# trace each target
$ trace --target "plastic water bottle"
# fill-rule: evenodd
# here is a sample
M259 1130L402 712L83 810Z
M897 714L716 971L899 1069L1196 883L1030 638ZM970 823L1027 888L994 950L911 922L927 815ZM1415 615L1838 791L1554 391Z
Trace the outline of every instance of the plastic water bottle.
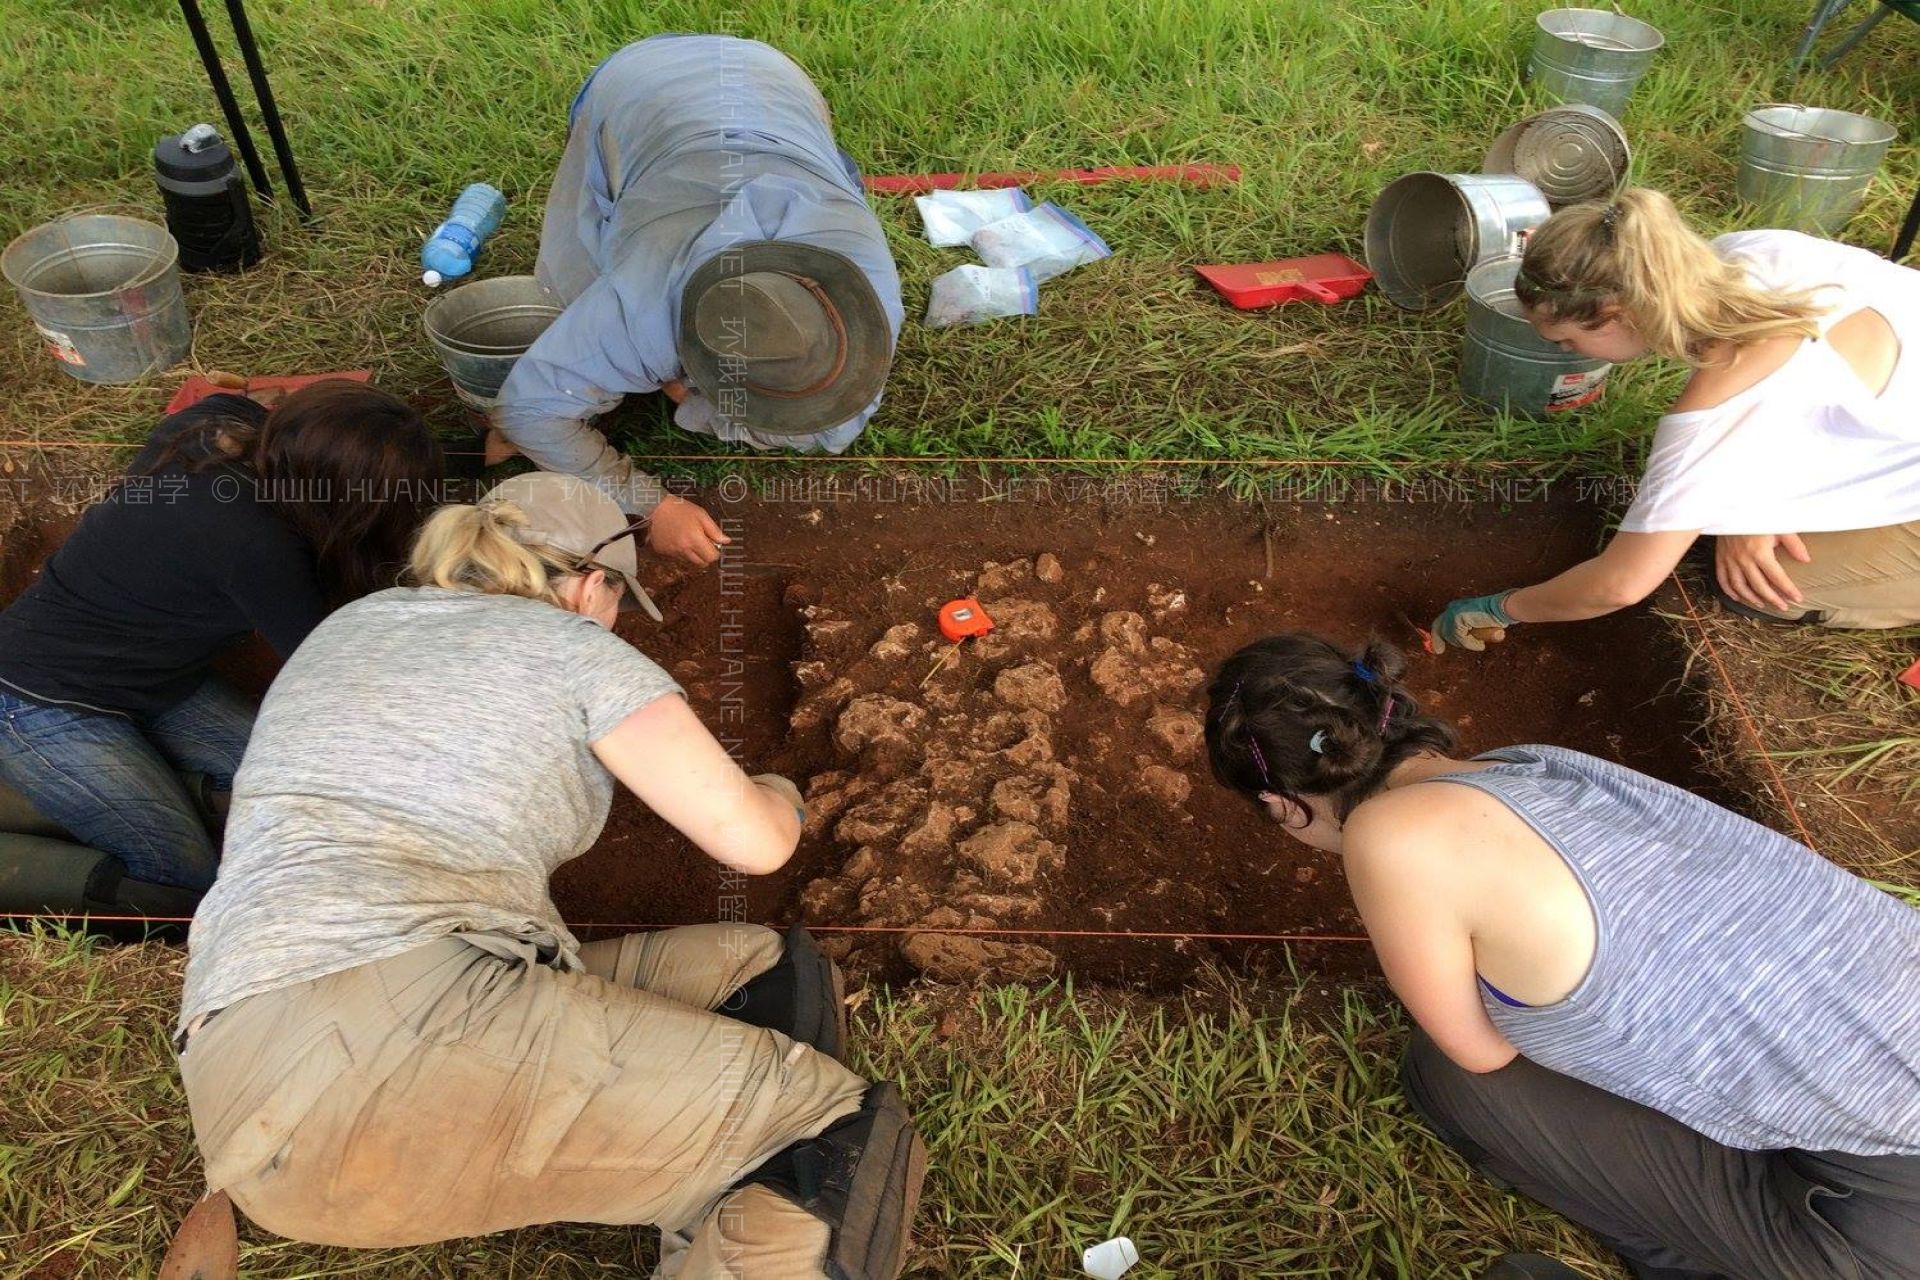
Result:
M485 183L476 183L467 187L457 199L450 215L424 243L420 260L425 270L421 279L428 287L436 287L444 280L465 275L472 269L473 260L486 240L501 224L507 201L499 190Z

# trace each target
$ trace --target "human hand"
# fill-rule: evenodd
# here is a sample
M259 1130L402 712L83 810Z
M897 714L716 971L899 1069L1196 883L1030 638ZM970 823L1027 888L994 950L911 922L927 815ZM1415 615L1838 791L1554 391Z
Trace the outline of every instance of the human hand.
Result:
M1811 557L1798 534L1717 536L1715 542L1716 571L1721 588L1730 597L1747 607L1783 614L1794 614L1803 602L1803 596L1779 561L1777 551L1784 550L1795 562L1810 563Z
M661 391L676 405L683 404L688 398L689 390L683 382L678 379L668 379L661 384Z
M755 784L773 792L786 800L792 805L801 824L805 826L806 814L803 798L796 784L783 776L775 773L764 773L752 776L751 780Z
M1449 604L1436 619L1431 629L1433 654L1443 654L1450 644L1475 652L1483 651L1487 643L1503 641L1514 620L1505 610L1504 605L1512 590L1491 595L1457 599Z
M669 495L664 497L650 516L646 545L656 554L682 559L698 567L704 567L719 559L719 548L732 541L702 508L692 502Z

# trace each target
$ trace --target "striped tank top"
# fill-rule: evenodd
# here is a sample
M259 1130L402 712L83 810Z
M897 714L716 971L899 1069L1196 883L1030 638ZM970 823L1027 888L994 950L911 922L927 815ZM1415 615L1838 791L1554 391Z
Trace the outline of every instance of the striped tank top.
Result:
M1559 852L1583 887L1597 919L1596 950L1590 969L1566 999L1552 1005L1513 1007L1481 993L1490 1018L1521 1053L1540 1065L1659 1110L1718 1142L1740 1149L1834 1151L1859 1155L1920 1154L1920 913L1794 841L1686 791L1593 756L1531 744L1485 754L1495 767L1445 779L1494 795Z

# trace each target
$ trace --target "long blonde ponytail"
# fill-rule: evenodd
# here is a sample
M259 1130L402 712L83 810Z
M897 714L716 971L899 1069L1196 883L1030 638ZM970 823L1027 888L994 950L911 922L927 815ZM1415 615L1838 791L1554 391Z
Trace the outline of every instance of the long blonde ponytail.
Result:
M1741 266L1721 258L1708 242L1688 227L1668 196L1646 188L1628 188L1609 203L1585 203L1560 210L1530 235L1516 282L1516 297L1527 310L1543 310L1552 321L1598 323L1607 304L1617 304L1653 352L1695 364L1717 342L1746 343L1783 335L1815 337L1821 309L1808 293L1778 294L1755 287Z
M476 505L441 506L424 522L411 551L408 576L412 584L496 594L515 595L565 607L556 590L555 580L580 571L574 558L554 548L518 540L510 530L526 528L529 522L524 512L512 502L496 501Z

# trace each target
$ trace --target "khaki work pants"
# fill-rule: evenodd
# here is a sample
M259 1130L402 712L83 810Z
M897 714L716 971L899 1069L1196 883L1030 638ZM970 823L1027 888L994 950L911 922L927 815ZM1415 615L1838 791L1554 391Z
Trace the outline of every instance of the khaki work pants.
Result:
M1863 530L1801 534L1812 562L1804 564L1782 555L1779 562L1804 596L1800 614L1821 613L1824 626L1856 629L1884 629L1920 623L1920 521Z
M550 1222L659 1225L664 1236L660 1277L782 1279L821 1276L829 1238L827 1225L765 1188L727 1189L770 1156L858 1109L867 1084L837 1062L784 1036L709 1012L729 993L775 964L783 953L779 935L755 925L705 925L589 943L580 951L587 973L567 973L538 963L527 943L495 934L455 934L395 957L234 1003L195 1031L180 1062L208 1180L265 1230L302 1241L360 1247L412 1245Z

